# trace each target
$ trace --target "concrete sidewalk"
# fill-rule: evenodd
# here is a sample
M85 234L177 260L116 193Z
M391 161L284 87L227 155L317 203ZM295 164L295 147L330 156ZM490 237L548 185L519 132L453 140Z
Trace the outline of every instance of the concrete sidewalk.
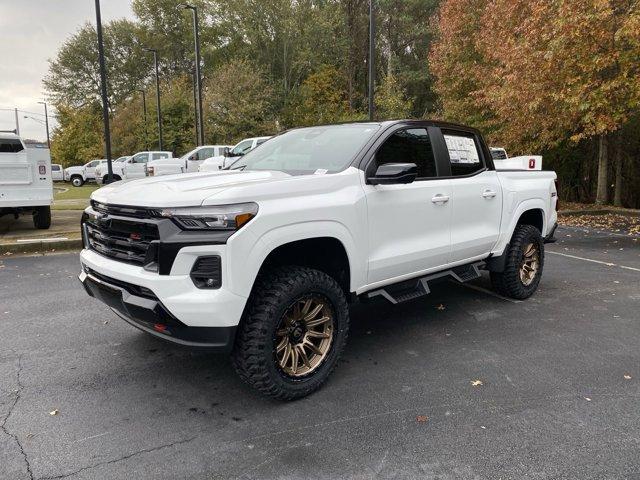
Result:
M15 220L13 216L6 216L0 217L0 254L13 253L29 253L52 250L72 249L81 248L80 220L83 210L52 210L52 223L50 228L46 230L35 229L31 215L24 215Z

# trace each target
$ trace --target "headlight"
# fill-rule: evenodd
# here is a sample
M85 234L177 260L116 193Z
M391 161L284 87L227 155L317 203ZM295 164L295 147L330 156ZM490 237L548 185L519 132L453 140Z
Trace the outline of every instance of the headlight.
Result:
M252 219L258 213L258 205L254 202L249 203L204 207L185 207L160 209L159 213L162 217L166 217L170 218L184 230L236 230L240 228Z

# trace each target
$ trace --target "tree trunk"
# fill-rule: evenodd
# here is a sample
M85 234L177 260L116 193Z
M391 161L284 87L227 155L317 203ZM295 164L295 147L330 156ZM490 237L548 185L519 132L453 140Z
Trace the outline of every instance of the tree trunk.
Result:
M598 164L597 185L596 204L606 204L608 201L608 166L607 137L603 134L598 137Z
M615 180L614 201L614 205L618 207L622 207L622 194L623 172L623 157L622 146L619 142L616 147L615 162Z

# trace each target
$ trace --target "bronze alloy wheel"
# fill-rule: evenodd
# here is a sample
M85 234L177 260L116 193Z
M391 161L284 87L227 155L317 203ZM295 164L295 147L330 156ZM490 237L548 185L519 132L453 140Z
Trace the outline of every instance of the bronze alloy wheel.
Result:
M534 243L525 244L522 262L519 272L520 279L523 285L528 286L532 283L539 269L540 263L540 255L538 249Z
M276 331L276 350L275 354L278 367L286 375L295 378L305 376L312 372L323 362L331 348L334 334L334 317L333 310L326 298L316 295L306 295L300 299L294 302L285 312L280 321Z

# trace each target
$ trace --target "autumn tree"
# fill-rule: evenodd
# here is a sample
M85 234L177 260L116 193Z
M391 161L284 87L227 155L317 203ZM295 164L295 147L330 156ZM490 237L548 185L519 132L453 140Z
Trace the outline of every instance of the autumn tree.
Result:
M445 0L438 23L440 38L431 55L432 70L438 74L437 89L441 95L444 115L488 128L493 138L517 150L555 147L566 139L576 142L586 139L598 139L598 175L596 200L602 204L608 201L609 152L619 140L618 133L638 107L640 99L639 41L638 17L640 6L633 1L583 0L566 0L562 2L547 0L478 0ZM475 21L462 23L464 17Z
M79 108L62 104L57 105L58 125L52 132L51 143L51 154L56 163L60 163L65 167L84 164L90 160L103 157L103 145L101 107L98 103L94 102Z

